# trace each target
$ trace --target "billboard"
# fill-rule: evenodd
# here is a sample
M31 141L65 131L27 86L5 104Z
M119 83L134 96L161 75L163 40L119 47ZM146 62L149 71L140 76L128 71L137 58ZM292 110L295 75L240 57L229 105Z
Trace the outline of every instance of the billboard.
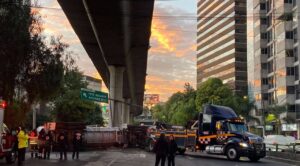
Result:
M283 132L284 131L297 131L297 124L282 124L281 128Z
M159 99L159 95L157 94L145 94L144 97L144 103L147 104L152 104L150 105L154 104L158 104L160 102Z

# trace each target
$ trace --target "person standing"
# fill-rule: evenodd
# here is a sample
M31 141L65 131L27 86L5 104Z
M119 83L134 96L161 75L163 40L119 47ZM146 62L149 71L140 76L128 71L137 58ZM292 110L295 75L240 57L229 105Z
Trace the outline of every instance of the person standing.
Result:
M57 141L58 145L58 149L60 153L60 160L65 159L63 160L67 160L67 154L68 142L66 134L62 132L63 133L60 133L57 140L59 141Z
M53 143L53 139L50 132L47 132L49 133L45 135L45 139L44 152L44 159L50 159L50 155L51 149Z
M43 159L43 157L45 150L45 141L46 133L45 129L41 129L40 133L39 131L38 140L39 155L39 157L37 158L42 159Z
M79 159L79 152L82 145L82 134L79 132L75 132L73 139L73 152L72 159L73 159L75 158L75 154L76 155L76 159Z
M31 154L31 158L33 158L35 156L36 159L38 156L38 139L37 135L36 130L32 130L29 135L29 141Z
M156 157L155 166L158 166L161 161L161 166L164 166L165 164L166 157L168 153L168 143L165 137L165 134L163 133L161 133L159 139L156 143L154 147L154 152L156 153Z
M173 135L172 134L169 138L168 147L168 166L175 166L175 158L178 147Z
M17 139L18 137L18 166L22 166L25 160L25 157L26 149L28 146L28 140L29 138L25 131L24 131L22 127L19 127L18 130Z

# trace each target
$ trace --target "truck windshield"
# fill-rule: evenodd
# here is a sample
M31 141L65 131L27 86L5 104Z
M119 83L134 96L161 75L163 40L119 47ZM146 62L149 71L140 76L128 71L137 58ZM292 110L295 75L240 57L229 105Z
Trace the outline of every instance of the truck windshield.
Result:
M228 127L229 131L240 132L246 132L247 130L247 126L246 128L245 124L241 123L228 123Z

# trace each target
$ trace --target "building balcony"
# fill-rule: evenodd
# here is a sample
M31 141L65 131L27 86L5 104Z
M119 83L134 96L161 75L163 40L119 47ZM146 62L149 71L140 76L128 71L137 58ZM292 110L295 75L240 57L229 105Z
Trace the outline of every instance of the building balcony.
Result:
M261 54L260 59L261 57L261 63L267 63L268 61L268 55L265 54Z
M269 73L268 72L266 69L262 69L261 72L261 76L263 77L267 77Z
M287 94L286 99L285 103L284 101L283 103L295 104L296 96L295 94Z
M295 76L286 76L286 85L289 86L293 86L295 82Z
M267 30L268 26L264 24L261 24L260 27L260 32L264 33L268 31Z
M283 3L282 5L277 8L276 9L276 13L275 18L276 20L280 20L285 19L286 14L291 12L292 11L294 7L293 8L293 4L291 4Z
M295 60L295 58L293 57L286 57L286 66L294 66Z
M260 42L260 47L263 48L267 47L268 41L267 39L261 39Z
M296 23L291 20L292 21L285 21L284 25L285 27L285 31L292 31L294 26Z
M290 50L294 49L294 40L292 39L281 39L283 40L279 40L276 45L277 45L277 47L276 51L278 52L282 52L282 51L287 49Z

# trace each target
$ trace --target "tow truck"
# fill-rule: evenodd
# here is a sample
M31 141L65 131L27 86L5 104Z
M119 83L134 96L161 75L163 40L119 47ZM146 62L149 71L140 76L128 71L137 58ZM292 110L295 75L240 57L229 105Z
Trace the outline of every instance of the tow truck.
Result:
M6 103L4 100L0 99L0 159L1 159L5 158L7 163L7 164L11 164L15 162L16 160L16 149L14 148L15 146L16 140L16 136L13 136L7 127L3 122L4 116L4 111L6 107L7 104Z
M153 151L154 147L154 146L156 142L160 136L161 132L162 134L163 132L168 139L172 134L177 144L178 148L177 150L179 154L183 155L185 152L187 148L194 147L196 139L196 133L190 130L185 129L183 126L172 126L161 123L157 123L155 127L150 127L148 133L148 141L147 139L148 149L149 151Z
M204 151L209 154L226 155L229 160L238 160L242 157L248 157L251 161L256 162L262 158L266 156L266 147L261 137L248 132L243 118L238 117L234 111L231 108L223 106L208 104L210 105L205 105L202 113L199 113L198 120L198 128L197 135L198 145L200 150Z

